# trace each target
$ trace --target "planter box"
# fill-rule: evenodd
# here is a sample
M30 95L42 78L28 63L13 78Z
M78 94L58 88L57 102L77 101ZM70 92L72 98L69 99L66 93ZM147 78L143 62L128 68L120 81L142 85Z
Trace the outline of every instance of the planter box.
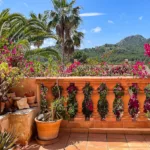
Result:
M35 109L31 109L21 110L11 114L3 115L5 116L0 116L0 130L3 131L5 130L10 131L14 131L15 135L18 136L18 143L22 145L24 145L28 144L29 141L33 133L34 118L36 117L38 110L37 108L33 108Z

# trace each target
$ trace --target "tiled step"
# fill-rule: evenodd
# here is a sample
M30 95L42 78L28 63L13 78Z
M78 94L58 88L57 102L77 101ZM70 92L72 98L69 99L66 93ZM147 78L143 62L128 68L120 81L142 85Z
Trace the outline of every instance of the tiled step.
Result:
M70 132L83 133L101 133L110 134L108 133L113 134L150 134L150 128L67 128L69 129L65 128L61 128L60 131Z

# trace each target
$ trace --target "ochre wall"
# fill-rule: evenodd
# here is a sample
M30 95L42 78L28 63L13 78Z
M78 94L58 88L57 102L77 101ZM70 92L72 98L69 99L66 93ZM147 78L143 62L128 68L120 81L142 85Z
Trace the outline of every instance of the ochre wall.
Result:
M34 78L26 78L22 80L19 85L18 85L12 89L12 92L15 92L17 97L24 97L24 94L29 91L34 91L36 96L37 92L36 87L36 79Z

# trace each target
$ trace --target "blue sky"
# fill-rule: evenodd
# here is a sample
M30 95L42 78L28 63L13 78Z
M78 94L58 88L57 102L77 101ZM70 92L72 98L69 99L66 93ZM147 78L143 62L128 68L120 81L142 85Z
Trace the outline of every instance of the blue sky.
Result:
M76 0L76 5L78 5L82 7L81 14L83 21L79 29L85 33L85 37L82 43L81 49L82 48L89 47L93 47L102 45L106 43L116 43L120 41L122 39L127 36L133 35L140 34L147 38L150 38L150 0ZM30 12L41 13L45 10L49 10L53 9L52 4L50 0L0 0L0 11L6 8L10 8L12 13L13 12L19 12L23 14L28 17ZM54 41L50 40L46 40L48 41L45 41L44 46L54 45Z

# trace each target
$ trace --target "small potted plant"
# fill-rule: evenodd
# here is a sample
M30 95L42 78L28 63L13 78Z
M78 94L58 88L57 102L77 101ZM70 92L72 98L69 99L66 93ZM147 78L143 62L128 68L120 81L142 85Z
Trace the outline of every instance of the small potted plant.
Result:
M36 103L35 102L35 97L36 99L35 94L33 91L27 91L29 92L25 93L25 97L27 97L27 101L29 105Z
M36 124L37 128L38 135L38 139L43 140L47 140L45 141L51 140L57 138L59 131L60 125L62 120L67 114L67 109L64 105L64 104L67 100L66 98L62 97L60 97L56 99L52 102L50 107L48 107L48 104L46 99L46 95L48 90L47 89L43 84L41 87L41 111L40 113L35 119Z

